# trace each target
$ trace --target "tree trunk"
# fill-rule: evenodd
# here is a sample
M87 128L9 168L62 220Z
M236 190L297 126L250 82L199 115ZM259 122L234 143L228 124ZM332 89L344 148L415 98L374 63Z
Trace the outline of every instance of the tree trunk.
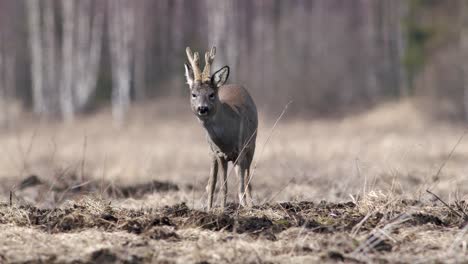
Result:
M366 50L367 62L366 73L367 95L371 102L372 103L377 102L380 94L378 85L377 80L377 66L380 62L376 59L378 57L376 36L377 32L376 27L377 25L375 15L375 4L373 0L365 0L363 4L364 12L366 18L364 27L365 33L365 43L367 46Z
M58 93L57 84L56 71L57 67L56 52L57 35L56 28L54 6L54 0L46 0L42 2L43 4L43 22L44 20L43 29L43 43L42 50L44 55L43 62L44 85L43 90L46 102L47 107L49 112L54 114L58 112L58 102L56 94Z
M40 24L40 16L39 1L33 0L27 0L26 4L28 17L29 41L30 48L31 52L31 64L33 108L34 112L38 114L42 114L46 111L46 107L45 100L43 92L43 69L42 67L43 63L41 33ZM63 2L69 2L68 0Z
M123 123L125 115L128 110L130 103L131 68L132 54L131 50L134 30L134 13L129 2L120 0L111 0L108 2L109 12L109 34L112 68L112 80L113 84L112 93L112 111L114 119L117 125L121 125Z
M208 16L207 26L208 38L209 46L214 46L218 47L216 58L214 62L213 69L217 69L224 65L229 64L231 67L231 72L234 68L231 61L233 58L232 51L229 50L233 48L230 39L229 34L232 32L227 28L232 28L234 27L228 27L230 16L233 11L230 7L232 1L205 0L205 4L207 12L211 16ZM204 50L200 50L201 54L201 59L204 63ZM211 47L207 47L207 51L208 49Z
M147 4L146 0L141 0L136 2L137 6L135 12L136 13L135 20L135 30L134 63L134 82L135 100L141 100L145 99L146 95L146 66L147 62L146 59L147 54L146 45L147 40L146 35L146 16Z
M83 111L96 88L102 47L102 37L104 18L102 7L97 1L93 8L92 1L86 0L79 0L79 13L81 14L78 19L78 26L76 38L78 46L75 51L77 72L76 85L74 92L75 98L75 106L78 111Z
M465 120L468 121L468 0L461 0L460 17L460 34L459 38L460 58L460 64L462 76L462 81L464 96L464 104Z
M67 121L71 121L74 117L75 112L73 102L73 77L75 69L74 68L74 53L73 55L74 47L74 5L75 1L61 1L62 6L63 10L63 33L62 56L62 75L60 89L60 102L62 117Z
M74 94L74 103L76 104L79 102L82 106L85 102L89 87L87 84L87 78L89 71L87 61L88 63L90 36L90 22L91 0L80 0L76 2L75 11L77 13L76 22L76 35L74 51L74 60L75 64L74 79L75 89L73 90Z
M1 28L0 29L0 105L3 109L0 113L0 126L3 126L2 127L6 124L7 120L6 110L6 91L4 75L4 71L6 67L4 67L3 59L4 55L3 38Z
M0 91L1 95L0 102L2 106L1 120L0 124L5 127L9 127L14 120L11 114L11 110L15 105L13 92L15 88L16 60L16 51L13 45L4 44L9 42L5 37L0 35Z
M400 94L406 97L410 95L411 91L409 86L405 66L404 68L403 62L405 54L407 41L406 40L406 33L404 30L404 20L408 14L408 1L400 0L393 3L397 6L394 8L396 13L395 30L397 57L398 60L394 66L397 68L398 79L398 83L397 83L400 88Z

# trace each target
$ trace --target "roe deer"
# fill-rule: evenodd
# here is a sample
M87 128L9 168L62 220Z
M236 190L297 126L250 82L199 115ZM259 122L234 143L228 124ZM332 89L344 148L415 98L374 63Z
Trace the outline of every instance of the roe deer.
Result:
M190 64L185 64L185 74L191 93L191 109L205 129L211 152L211 168L207 187L208 199L208 210L213 207L213 198L217 180L218 168L222 171L222 182L221 186L222 196L222 208L226 206L227 186L227 168L228 162L232 162L240 180L239 187L239 203L244 206L253 204L251 195L250 168L254 154L258 120L256 105L246 89L239 85L225 85L229 75L229 66L224 66L211 76L210 69L216 53L215 47L205 54L205 66L202 73L199 64L199 52L192 53L191 49L187 46L186 52Z

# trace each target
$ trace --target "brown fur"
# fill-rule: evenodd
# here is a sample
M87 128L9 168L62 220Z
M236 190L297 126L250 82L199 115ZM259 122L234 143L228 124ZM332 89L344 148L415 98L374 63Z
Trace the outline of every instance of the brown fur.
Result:
M221 188L223 196L222 203L222 207L226 204L227 186L227 163L232 162L235 167L236 172L240 180L239 187L239 200L242 205L245 205L245 199L250 206L252 202L251 192L252 184L250 181L250 167L253 159L258 125L258 118L256 106L253 100L245 88L237 85L226 85L219 88L218 96L219 94L220 107L216 114L216 118L211 122L203 122L203 125L207 132L207 138L212 151L212 169L209 183L207 187L210 209L212 205L214 188L216 184L217 171L217 167L221 168L223 179Z
M191 108L204 128L207 134L207 138L211 151L211 167L209 180L207 188L208 196L208 208L212 208L215 188L217 181L218 170L221 170L223 180L221 185L222 195L222 207L226 205L227 189L227 168L228 162L232 162L240 179L239 194L239 201L241 205L252 204L250 174L250 168L253 159L258 125L258 116L256 106L248 91L244 87L237 85L224 85L229 75L229 68L226 66L214 73L212 77L200 81L195 73L200 71L197 62L197 55L193 56L189 48L187 48L187 55L191 64L185 66L187 81L190 87L191 95ZM214 58L214 47L211 52L212 56L205 55L208 70Z

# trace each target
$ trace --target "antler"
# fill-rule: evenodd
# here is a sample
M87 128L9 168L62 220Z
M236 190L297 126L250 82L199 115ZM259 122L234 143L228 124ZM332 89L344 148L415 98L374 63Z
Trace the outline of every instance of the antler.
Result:
M202 81L202 77L199 66L199 54L198 52L192 53L190 47L187 47L186 49L186 53L190 64L192 68L194 75L194 81Z
M211 77L210 71L211 69L211 65L213 62L215 57L216 51L216 47L213 46L210 51L205 53L205 66L202 75L202 80L203 82L207 82L210 81Z

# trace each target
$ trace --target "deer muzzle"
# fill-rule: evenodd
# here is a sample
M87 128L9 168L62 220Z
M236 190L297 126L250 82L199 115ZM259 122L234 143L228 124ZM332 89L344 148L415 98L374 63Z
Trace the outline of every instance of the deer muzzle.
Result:
M198 106L197 109L197 114L200 116L207 116L209 114L210 110L208 106Z

